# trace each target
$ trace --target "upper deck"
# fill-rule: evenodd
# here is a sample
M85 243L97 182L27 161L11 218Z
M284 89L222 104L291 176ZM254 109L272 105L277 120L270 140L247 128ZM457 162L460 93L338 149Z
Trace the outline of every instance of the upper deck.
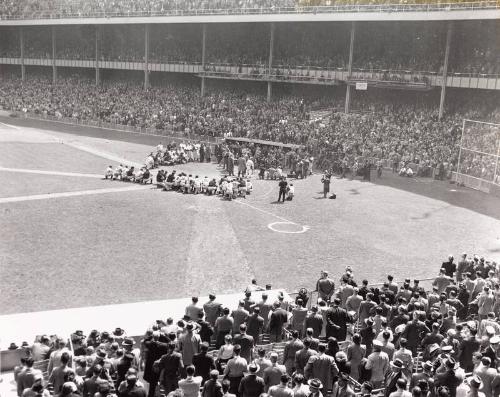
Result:
M313 22L336 21L388 21L477 20L500 19L500 1L480 1L478 2L446 3L412 4L348 4L325 6L304 6L298 5L287 7L231 8L221 9L215 8L152 10L136 11L84 10L74 13L63 8L25 12L13 15L0 15L0 26L65 25L141 24L190 23L234 23L257 22Z

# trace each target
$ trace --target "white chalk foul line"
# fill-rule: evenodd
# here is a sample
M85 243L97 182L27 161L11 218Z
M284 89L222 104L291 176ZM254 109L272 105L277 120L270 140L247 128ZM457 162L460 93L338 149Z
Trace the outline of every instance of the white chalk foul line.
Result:
M43 175L66 176L78 177L93 178L97 178L102 179L103 175L96 174L76 173L67 172L49 171L27 169L11 168L5 167L0 167L0 171L23 173L39 174Z
M61 198L91 195L103 194L120 192L133 191L143 190L147 189L151 189L151 186L143 185L139 185L137 186L130 186L119 188L97 189L71 192L53 193L41 194L37 195L23 196L0 198L0 204L7 203L27 201L43 200L48 199Z
M1 122L0 123L0 124L7 127L12 128L16 130L20 130L22 129L18 127L13 125L8 124Z
M233 200L233 202L239 204L247 206L253 209L273 217L280 220L282 222L273 222L268 224L268 228L274 232L292 234L300 233L304 233L305 231L309 230L309 226L301 225L295 222L294 222L270 212L254 206L243 201ZM274 227L278 224L285 224L294 225L303 229L300 231L291 231L279 230Z
M139 163L128 160L110 153L105 152L80 144L70 142L63 140L61 142L66 145L74 148L94 155L103 158L120 163L131 165L135 167L140 167L144 166L144 163Z

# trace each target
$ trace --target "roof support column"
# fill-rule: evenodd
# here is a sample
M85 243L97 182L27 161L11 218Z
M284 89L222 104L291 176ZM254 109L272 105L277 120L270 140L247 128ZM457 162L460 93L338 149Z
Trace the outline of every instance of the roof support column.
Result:
M269 50L268 71L268 78L269 80L270 79L272 72L273 56L274 50L275 30L275 26L274 22L271 22L270 27L270 35ZM272 92L272 81L268 80L267 85L267 102L271 102Z
M447 73L449 58L450 47L452 38L453 30L453 21L448 21L448 27L446 39L446 44L444 60L443 67L442 79L440 100L439 109L438 119L441 120L443 116L445 103L446 91L447 77Z
M24 82L26 79L26 74L24 58L24 50L25 46L24 39L24 27L20 26L20 52L21 72L21 80Z
M205 92L206 86L205 88L206 81L205 74L206 54L206 38L207 28L206 24L203 24L202 29L202 56L201 63L202 68L201 89L201 94L202 98L205 94Z
M146 23L145 28L145 46L144 67L144 89L148 90L150 85L149 76L149 47L150 25Z
M354 21L351 24L350 42L349 47L349 54L348 71L346 91L345 104L345 113L349 113L350 109L351 95L351 91L352 87L349 85L349 81L351 78L352 73L353 55L354 48L355 36L356 25Z
M51 32L52 40L52 64L53 84L55 85L57 81L57 76L56 55L56 26L52 26Z

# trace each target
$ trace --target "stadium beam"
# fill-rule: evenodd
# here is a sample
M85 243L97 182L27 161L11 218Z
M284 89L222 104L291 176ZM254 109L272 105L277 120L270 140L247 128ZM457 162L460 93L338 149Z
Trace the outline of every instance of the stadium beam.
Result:
M275 26L274 22L271 22L270 27L270 33L269 52L268 73L269 77L270 76L272 71L273 55L274 50L275 30ZM272 82L268 79L267 86L267 102L271 102L272 92Z
M449 56L450 48L453 32L453 22L449 20L448 25L446 40L445 56L444 57L442 78L441 87L441 91L439 107L438 119L441 120L443 116L445 100L446 92L447 76L447 72L449 60Z
M52 26L51 32L52 40L52 70L53 84L56 84L57 78L56 54L56 26Z
M149 38L150 34L150 26L149 24L145 24L145 46L144 77L144 89L148 90L149 86L149 46L150 42Z
M100 85L100 64L99 66L100 53L101 29L100 25L96 25L95 28L95 81L96 85Z
M203 73L205 71L206 55L206 41L207 25L204 23L202 26L202 57L201 61L202 65L201 64ZM206 84L204 73L201 78L201 96L203 97L205 94L205 82Z
M356 25L355 21L351 21L351 26L350 38L349 51L348 74L347 80L351 79L352 72L353 56L355 36ZM351 95L351 85L347 84L346 88L345 107L345 113L349 113L350 109Z
M24 59L24 49L25 45L24 36L24 29L21 25L20 30L20 54L21 60L20 58L21 68L21 78L23 82L26 80L26 71Z

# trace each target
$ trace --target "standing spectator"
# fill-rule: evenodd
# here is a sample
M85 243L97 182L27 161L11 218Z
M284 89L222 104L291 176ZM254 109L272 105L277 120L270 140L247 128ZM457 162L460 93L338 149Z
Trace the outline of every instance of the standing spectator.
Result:
M446 274L446 270L443 268L441 268L439 274L434 280L432 284L432 285L437 287L437 292L440 294L444 292L445 292L447 286L451 284L452 282L452 278Z
M210 373L210 379L205 382L201 395L203 397L222 397L223 395L222 387L221 382L220 384L218 380L219 372L216 370L212 370ZM200 161L202 161L201 157L203 154L202 147L200 150Z
M154 397L157 384L159 380L159 374L154 369L154 362L160 359L163 355L168 353L168 339L164 336L162 337L159 331L154 331L150 339L146 339L144 343L147 351L145 362L144 371L143 377L145 381L149 383L148 397Z
M239 387L239 395L242 397L259 397L263 392L264 394L265 386L264 380L256 374L260 369L258 365L253 363L248 366L248 373L241 381Z
M323 385L323 391L325 392L333 388L334 378L339 374L338 368L333 357L329 356L325 353L326 349L326 345L321 343L318 347L318 355L311 356L304 370L305 377L309 380L315 378L319 379Z
M226 335L231 334L233 327L234 322L233 318L229 316L230 312L229 308L223 308L223 316L217 318L215 323L216 343L216 347L219 348L225 343L225 339Z
M274 306L274 310L271 314L269 324L270 343L278 343L282 341L284 330L284 328L288 321L288 315L286 311L280 307L280 302L275 302L273 306Z
M57 357L60 364L51 371L48 382L53 386L54 393L57 394L61 393L63 384L64 384L65 380L64 380L67 373L74 372L70 365L69 366L70 360L70 355L68 351L64 351Z
M209 345L206 341L200 344L200 352L193 356L193 364L195 368L195 376L202 376L202 386L209 378L212 370L216 369L214 357L207 355L209 347Z
M445 372L439 373L436 374L436 387L443 386L447 387L450 393L450 397L456 397L456 391L457 387L461 384L463 380L463 376L456 371L457 366L456 361L452 358L450 358L445 361Z
M423 336L421 336L431 331L427 327L423 322L419 320L418 313L414 311L413 316L413 320L407 324L401 336L408 341L408 347L412 352L415 355L418 347L420 346Z
M272 352L270 356L271 366L265 369L263 377L265 385L266 392L268 392L271 387L280 383L281 376L286 374L286 369L284 365L278 364L278 355L276 352Z
M33 368L34 360L32 357L27 357L25 363L25 367L17 376L17 395L20 397L25 389L31 388L34 383L35 383L35 379L37 375L41 374L41 371Z
M213 328L209 322L203 320L204 315L203 311L198 312L199 317L196 323L198 324L199 328L198 332L202 341L202 342L206 342L210 344L211 338L213 334L214 333Z
M333 304L331 308L327 310L326 316L327 320L326 335L328 337L332 336L341 341L345 341L347 334L347 324L353 321L352 317L348 314L346 310L340 307L341 302L339 298L334 298Z
M220 303L216 302L216 297L214 294L210 294L209 297L209 301L203 305L203 309L205 313L205 318L207 322L209 322L213 328L218 317L222 315L222 306Z
M373 352L368 357L365 366L366 369L371 370L371 376L370 381L375 388L379 388L383 386L385 381L385 377L389 370L389 365L390 361L386 353L382 352L382 342L375 340L373 343Z
M412 397L412 393L410 393L407 389L407 383L405 379L398 379L396 383L397 390L389 394L386 394L386 396L391 397Z
M278 202L282 201L284 203L286 197L287 189L288 184L286 180L286 177L281 177L281 179L279 182L279 193Z
M203 310L198 304L198 297L192 297L192 303L186 307L185 311L185 315L189 317L191 321L197 321L199 318L199 313L204 311Z
M61 362L61 358L64 353L67 353L68 359L67 365L70 367L72 366L72 359L73 355L70 350L66 346L66 341L62 338L58 338L56 341L57 350L53 351L50 355L47 371L50 374L54 368L60 366Z
M127 374L126 381L126 387L119 392L119 397L146 397L146 392L144 386L138 382L137 373Z
M297 301L297 305L295 307L292 311L292 316L291 321L292 329L298 331L299 335L303 332L304 328L304 322L307 315L307 310L304 306L303 308L303 303L302 299L298 299Z
M300 374L304 374L304 370L311 357L318 353L310 348L311 344L311 340L309 338L305 338L303 342L303 348L295 353L295 372Z
M390 363L390 367L391 371L386 375L385 384L385 396L387 397L398 389L398 381L401 380L407 381L407 379L403 372L404 366L403 361L399 359L395 359L394 361ZM406 390L406 384L404 388Z
M283 362L286 368L287 374L291 375L295 370L295 357L297 352L301 350L304 346L303 342L299 338L299 332L293 329L292 334L292 340L286 342L284 349Z
M320 336L323 326L323 316L318 313L318 308L316 304L311 307L311 312L307 314L304 320L304 324L302 333L305 334L305 330L310 327L313 331L313 337L317 338Z
M249 312L244 308L245 304L244 300L240 300L239 303L238 308L232 312L231 316L234 320L233 325L233 335L235 335L239 332L240 326L241 324L245 324L249 316Z
M257 303L255 307L259 307L260 311L260 315L264 320L264 331L265 333L268 329L270 314L272 310L273 306L272 304L268 302L268 294L266 293L262 293L262 300L258 303Z
M164 390L167 394L172 391L178 389L178 381L184 369L184 363L183 365L182 355L176 351L176 346L174 342L170 342L168 345L168 353L162 356L159 361L158 366L158 372L163 375L161 381Z
M447 262L443 262L441 268L445 270L445 275L451 278L453 278L455 273L457 270L457 265L453 262L454 260L454 258L452 254L451 253L448 257L448 261Z
M50 338L46 335L42 335L39 342L37 341L36 340L31 348L31 355L34 361L35 362L44 360L48 358L49 357L47 357L50 351Z
M366 353L366 346L361 344L361 336L358 334L354 334L352 338L352 342L350 344L347 349L347 356L348 362L351 368L351 374L350 374L353 379L357 381L359 378L359 367Z
M179 387L184 393L184 397L200 397L200 390L203 379L201 376L195 376L195 368L192 364L186 367L186 371L187 377L179 381Z
M186 326L186 333L180 337L178 344L180 353L181 352L184 365L188 366L192 364L193 356L200 351L201 339L198 334L193 332L193 324L189 322Z
M271 366L272 364L270 360L266 358L266 350L262 348L259 348L257 354L258 352L258 358L254 360L254 364L258 365L258 369L256 373L258 377L263 377L265 369Z
M247 327L245 324L241 324L239 328L240 333L234 336L234 343L240 345L241 349L240 355L248 361L246 362L251 362L253 359L253 355L254 341L253 337L247 334Z
M43 382L43 375L40 373L36 373L33 378L34 382L31 387L26 389L22 392L21 397L50 397L50 393L48 389L44 389Z
M248 335L252 336L254 340L255 344L259 344L261 340L260 337L263 332L264 328L264 319L260 315L260 306L254 306L252 314L248 317L247 322L247 331Z
M224 377L228 378L230 382L230 387L229 391L235 394L239 397L239 386L240 382L244 375L247 369L247 362L244 358L240 357L241 346L237 345L234 345L234 357L227 362L227 365L224 371Z
M479 341L476 336L477 332L476 328L472 326L469 330L470 335L464 339L462 341L460 344L458 354L460 366L467 372L472 372L474 368L472 360L473 354L479 351L481 346Z
M335 285L334 281L330 278L328 276L328 272L322 270L320 278L317 282L316 289L318 292L319 298L327 302L329 302L335 290Z
M294 394L291 388L288 387L289 376L287 374L283 374L280 379L280 383L269 388L268 395L271 397L294 397Z

